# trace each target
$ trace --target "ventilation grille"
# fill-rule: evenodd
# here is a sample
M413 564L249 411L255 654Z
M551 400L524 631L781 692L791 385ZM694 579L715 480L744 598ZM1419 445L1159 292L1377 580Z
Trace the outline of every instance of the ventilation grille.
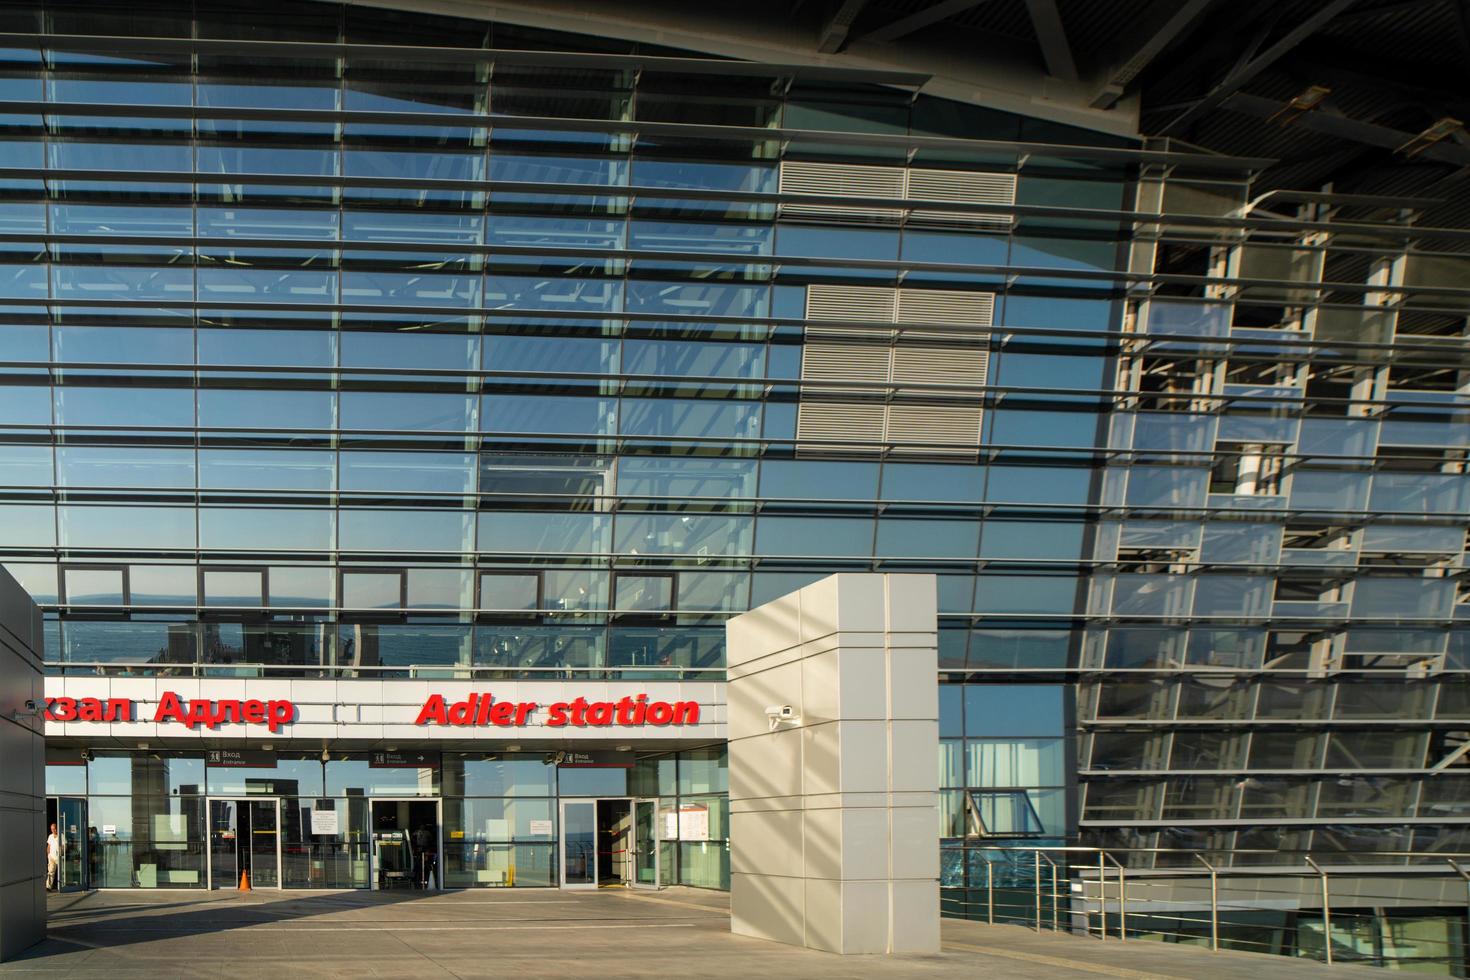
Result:
M894 453L973 453L980 443L983 411L979 393L987 380L989 332L994 311L994 294L946 291L814 285L807 291L807 334L802 365L803 394L798 410L797 449L800 455L880 451L888 443ZM920 386L960 386L977 389L973 396L958 401L954 392L937 393ZM845 321L848 326L825 326L821 321ZM886 331L861 324L892 324Z
M880 287L813 285L808 287L806 317L810 320L858 321L868 323L894 323L898 312L898 289Z
M1016 176L1012 174L916 169L908 170L906 198L916 202L986 204L1008 207L1015 204ZM937 208L912 210L909 222L932 225L959 226L1008 230L1013 222L1010 213L983 214L977 213L958 213Z
M898 168L864 165L818 163L798 161L782 161L779 185L781 194L840 196L899 199L905 196L905 170ZM783 204L781 208L782 216L818 219L890 223L897 223L904 213L900 210L828 205Z
M1008 230L1013 223L1010 213L983 214L944 210L943 204L977 204L1009 207L1015 204L1016 176L1012 174L794 161L783 161L780 168L780 190L782 194L904 199L917 203L941 206L903 210L832 204L782 204L780 215L816 221L840 221L896 224L907 214L909 223L989 230Z

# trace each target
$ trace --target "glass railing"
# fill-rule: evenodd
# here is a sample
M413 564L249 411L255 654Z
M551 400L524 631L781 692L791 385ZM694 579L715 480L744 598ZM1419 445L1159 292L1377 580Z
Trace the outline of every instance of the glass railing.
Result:
M1297 957L1333 964L1356 964L1444 976L1466 976L1466 889L1470 882L1470 855L1450 852L1354 851L1350 853L1236 849L1208 850L983 844L966 840L946 842L941 852L941 912L947 917L1086 935L1102 941L1145 940Z
M226 623L185 621L65 620L49 624L46 663L51 674L164 677L168 676L328 678L332 677L506 679L567 678L720 679L724 671L724 627L422 623Z
M371 883L369 873L369 845L361 843L332 842L328 843L282 843L282 875L284 888L368 888Z
M88 846L89 882L91 887L129 887L152 888L203 887L205 883L205 856L203 842L157 842L119 839L114 836L102 836L93 839Z

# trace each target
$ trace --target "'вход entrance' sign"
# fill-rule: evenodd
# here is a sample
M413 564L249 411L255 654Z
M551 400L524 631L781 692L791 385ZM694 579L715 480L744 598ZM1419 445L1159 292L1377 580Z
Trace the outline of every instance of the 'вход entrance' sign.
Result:
M650 701L646 694L622 697L619 701L590 701L581 697L569 702L558 702L545 706L545 727L628 727L686 725L699 723L699 705L697 701ZM415 721L415 725L524 727L543 707L536 702L496 701L491 694L475 694L451 704L443 695L430 695Z

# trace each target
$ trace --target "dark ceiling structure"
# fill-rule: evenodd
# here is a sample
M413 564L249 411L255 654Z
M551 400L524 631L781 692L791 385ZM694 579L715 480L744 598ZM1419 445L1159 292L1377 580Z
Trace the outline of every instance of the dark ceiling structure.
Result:
M977 51L1003 47L1031 60L1050 77L1085 86L1092 107L1114 111L1124 99L1139 99L1140 132L1217 152L1277 160L1260 175L1257 191L1281 189L1401 198L1427 198L1415 223L1439 227L1470 228L1470 0L827 0L797 0L793 13L815 29L817 50L836 53L858 43L940 44L952 49L969 41Z

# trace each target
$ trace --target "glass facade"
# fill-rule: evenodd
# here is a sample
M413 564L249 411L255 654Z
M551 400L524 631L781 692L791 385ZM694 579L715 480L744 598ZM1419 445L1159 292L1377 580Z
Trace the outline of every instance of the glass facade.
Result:
M1465 331L1470 267L1350 208L1248 212L1249 176L1238 161L1177 153L917 92L836 68L816 75L593 37L327 3L113 5L52 1L0 12L13 41L0 55L0 560L47 611L47 665L54 674L224 677L722 679L725 619L836 571L927 571L939 577L942 831L947 839L1201 848L1218 853L1462 849L1470 808L1463 747L1467 660ZM533 764L447 759L431 780L443 807L446 880L475 884L512 850L524 884L553 882L555 868L528 828L556 818L556 785ZM147 851L158 875L198 874L209 772L196 760L97 757L83 792L107 818L121 882ZM717 886L728 880L723 770L688 753L636 778L663 801L660 844L681 882ZM282 812L283 880L355 881L353 780L307 758L296 795L343 800L340 838L307 841L290 806Z
M436 804L444 888L549 886L557 883L558 800L579 797L646 797L660 801L657 842L662 883L724 889L729 887L728 788L724 746L650 756L623 768L562 769L544 753L425 751L421 766L384 766L369 753L256 752L251 759L219 761L218 753L64 748L49 747L44 787L49 797L82 802L86 881L93 887L207 887L231 887L237 882L233 841L210 831L224 805L258 801L270 809L272 832L264 842L268 860L255 859L252 878L258 886L294 888L371 888L379 857L373 855L373 807L415 798ZM312 819L315 810L336 812L330 832Z

